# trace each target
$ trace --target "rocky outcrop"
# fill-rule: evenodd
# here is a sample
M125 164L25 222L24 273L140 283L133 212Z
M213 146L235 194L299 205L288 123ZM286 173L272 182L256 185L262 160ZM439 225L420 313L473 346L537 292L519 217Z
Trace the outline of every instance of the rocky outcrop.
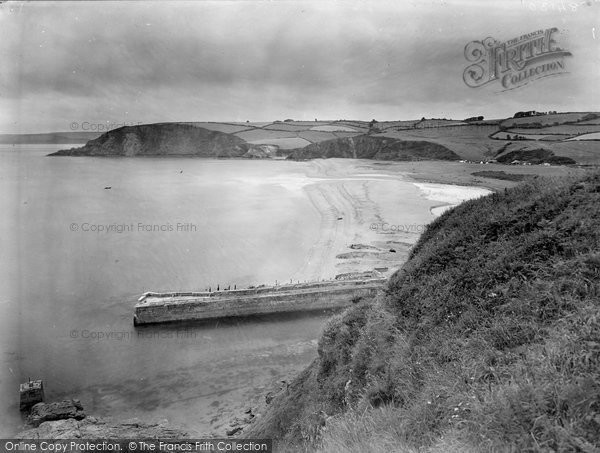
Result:
M172 123L164 123L121 127L105 133L96 139L88 141L84 147L58 151L50 156L124 156L128 157L139 156L194 156L215 158L232 157L242 157L248 150L245 141L234 135L184 124Z
M279 147L275 145L250 145L246 145L247 152L243 156L244 158L261 159L268 158L272 158L280 155Z
M16 435L16 439L67 439L130 438L185 438L190 436L186 432L169 426L167 422L155 423L145 423L135 419L118 423L94 417L88 417L82 420L71 419L44 422L38 427L24 431Z
M312 144L305 147L293 150L288 158L298 160L318 158L351 158L385 160L402 161L435 160L460 160L459 156L449 149L439 144L426 141L407 141L387 137L360 135L360 136L335 139Z
M39 426L42 422L70 419L80 420L84 419L86 415L79 400L65 400L60 402L46 403L40 403L36 404L32 407L31 412L28 417L28 421L35 427Z

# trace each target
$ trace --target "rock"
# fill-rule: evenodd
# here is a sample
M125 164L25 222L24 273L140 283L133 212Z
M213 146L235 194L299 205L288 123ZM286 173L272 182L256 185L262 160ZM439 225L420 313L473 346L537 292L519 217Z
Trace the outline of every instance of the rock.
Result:
M359 249L357 250L364 249L368 249L379 250L377 247L369 245L361 244L352 244L348 247L351 249Z
M157 423L145 423L136 419L117 423L110 420L93 417L88 417L82 420L68 419L41 423L39 427L24 431L16 435L16 439L71 439L78 438L87 439L110 438L162 438L169 439L190 437L187 432L170 426L165 422Z
M42 422L69 419L83 420L86 416L82 406L78 400L65 400L60 402L46 403L38 403L32 407L28 420L33 426L38 427Z
M268 392L265 396L265 402L268 406L270 404L275 397L278 392Z
M227 436L232 436L242 431L243 428L239 426L225 431Z
M254 145L248 144L241 147L247 147L248 151L242 156L245 158L271 158L280 155L279 147L275 145Z

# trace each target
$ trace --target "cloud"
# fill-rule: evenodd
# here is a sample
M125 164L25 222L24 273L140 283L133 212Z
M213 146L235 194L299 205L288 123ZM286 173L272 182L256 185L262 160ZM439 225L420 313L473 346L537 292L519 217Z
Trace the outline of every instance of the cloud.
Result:
M286 116L366 118L389 115L405 118L441 110L461 116L466 109L460 105L480 105L483 110L499 112L518 101L539 102L540 98L571 106L589 99L597 69L597 45L578 31L593 25L588 13L532 12L519 0L493 5L468 0L453 2L434 0L415 2L271 2L157 2L7 3L0 5L0 55L6 63L0 76L0 96L11 112L3 112L0 130L18 126L27 130L65 125L77 115L98 116L117 123L135 114L137 121L268 119ZM559 23L564 30L572 31L570 45L588 60L577 60L571 79L540 84L517 95L506 94L501 98L489 88L474 90L465 86L461 76L466 64L462 50L468 41L491 36L506 39ZM555 92L544 92L544 87L557 87ZM583 82L575 90L573 81ZM568 91L570 98L560 97Z

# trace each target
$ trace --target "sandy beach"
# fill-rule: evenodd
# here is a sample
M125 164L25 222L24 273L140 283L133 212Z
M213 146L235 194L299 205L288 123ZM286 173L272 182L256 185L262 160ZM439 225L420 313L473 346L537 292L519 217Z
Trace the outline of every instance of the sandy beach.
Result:
M319 233L302 267L293 276L294 280L315 280L347 277L375 271L388 277L406 261L409 251L426 227L436 216L464 201L492 193L489 189L476 186L418 182L410 176L413 163L386 165L376 162L361 160L328 159L312 161L303 188L321 218Z

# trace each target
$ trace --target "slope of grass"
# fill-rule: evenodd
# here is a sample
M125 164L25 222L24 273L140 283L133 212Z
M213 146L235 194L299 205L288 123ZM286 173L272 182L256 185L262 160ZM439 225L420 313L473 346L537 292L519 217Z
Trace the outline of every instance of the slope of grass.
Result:
M505 163L510 163L514 161L527 162L533 164L537 164L546 163L558 165L563 165L576 164L575 160L568 157L560 156L556 156L553 151L542 148L535 149L527 149L508 152L497 157L496 158L498 162Z
M413 161L424 160L459 160L459 155L439 144L425 141L406 141L376 136L360 135L355 137L334 139L311 144L305 147L293 150L288 158L298 160L318 158L360 158L382 160Z
M488 137L498 131L498 125L460 125L435 128L429 128L405 130L398 130L388 129L379 135L405 140L425 140L440 144L450 149L464 159L475 160L485 160L490 158L506 144Z
M600 145L595 141L588 141L582 140L580 141L574 141L556 142L544 143L544 147L551 149L555 154L572 158L579 164L594 165L598 165L600 153ZM532 147L540 146L538 145L540 144L532 143ZM526 146L527 142L522 144Z
M576 135L596 132L600 132L600 126L596 125L583 125L579 124L565 124L540 128L511 128L506 131L510 133L525 134L539 134L546 135L550 134L571 135Z
M288 138L280 138L262 139L252 140L247 143L254 144L268 144L277 146L281 149L285 149L286 150L291 149L295 149L300 147L304 147L310 144L309 140L299 137L292 137Z
M600 173L580 179L533 179L507 191L464 203L435 220L421 237L403 268L391 277L385 296L373 301L363 301L330 320L318 344L319 358L280 397L276 398L269 413L253 426L250 434L280 437L283 451L405 451L460 452L483 451L597 451L600 446Z
M579 122L592 120L598 118L598 114L589 112L571 112L569 113L562 113L546 115L517 118L509 118L501 122L501 126L505 128L518 127L535 127L565 124L574 124Z
M480 171L471 173L475 176L511 181L522 181L535 176L536 175L530 174L521 174L507 173L503 171L496 171L490 170L492 171Z
M568 140L600 140L600 132L595 132L593 133L583 134L574 138Z

